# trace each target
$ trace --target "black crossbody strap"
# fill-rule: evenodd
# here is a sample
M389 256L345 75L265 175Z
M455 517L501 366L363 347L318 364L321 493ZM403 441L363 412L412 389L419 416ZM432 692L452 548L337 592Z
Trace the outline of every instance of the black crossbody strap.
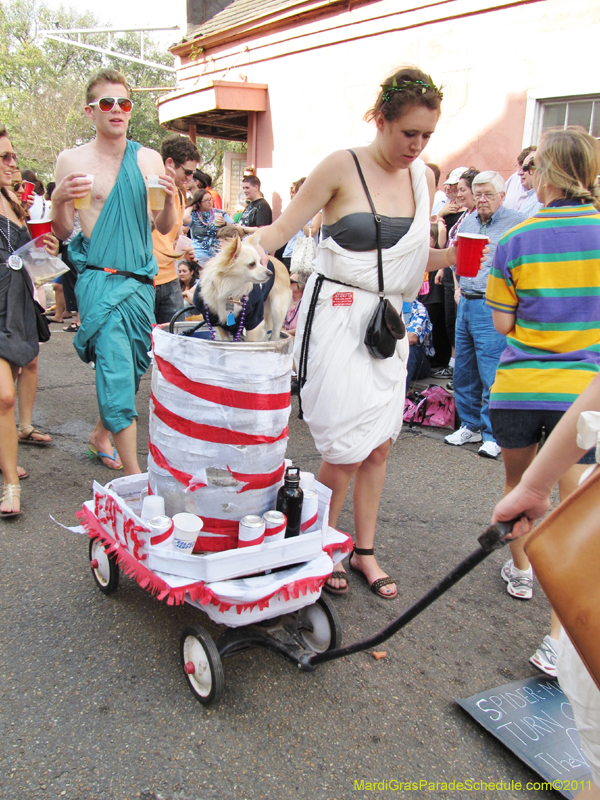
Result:
M378 274L379 295L383 298L384 292L384 287L381 240L381 228L380 230L381 219L376 211L357 157L354 151L350 149L348 151L352 155L362 184L373 214L376 226L377 248Z

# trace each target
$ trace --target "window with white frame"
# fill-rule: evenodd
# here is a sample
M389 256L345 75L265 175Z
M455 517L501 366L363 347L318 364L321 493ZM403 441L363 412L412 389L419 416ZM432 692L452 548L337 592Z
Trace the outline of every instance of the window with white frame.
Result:
M538 104L536 118L536 141L538 141L546 130L553 128L564 128L571 125L576 125L583 128L594 137L600 138L600 95L555 98L549 99L538 99Z

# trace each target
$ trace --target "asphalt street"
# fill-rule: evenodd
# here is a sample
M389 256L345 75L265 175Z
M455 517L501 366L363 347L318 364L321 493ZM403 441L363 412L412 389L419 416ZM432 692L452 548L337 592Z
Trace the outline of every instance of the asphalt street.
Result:
M40 383L33 421L55 437L52 448L20 446L19 463L32 473L22 485L23 516L0 525L0 799L131 800L260 800L346 800L370 797L446 797L559 798L558 793L543 791L436 792L424 789L360 791L354 781L534 781L539 778L460 709L453 700L538 673L527 661L547 631L550 608L538 584L529 603L510 598L499 573L508 553L497 552L381 648L388 655L376 661L369 651L323 665L313 674L301 674L293 664L269 652L255 649L225 660L226 689L221 702L207 710L190 694L179 662L179 635L186 624L201 623L216 637L220 629L191 606L168 607L122 575L118 592L104 597L89 573L88 540L54 525L50 515L66 525L77 525L75 514L91 493L93 479L106 484L114 474L86 455L86 442L96 420L94 372L77 358L70 335L54 324L51 341L40 348ZM404 432L392 449L376 539L378 561L398 580L399 599L389 602L377 599L358 576L350 574L350 594L335 599L346 644L373 633L407 607L473 550L503 489L503 462L481 459L474 444L455 449L444 444L442 431ZM293 399L288 453L303 470L317 471L319 460L306 425L297 419L297 399ZM146 461L150 373L145 375L138 397L140 455ZM348 503L339 527L352 532L352 517Z

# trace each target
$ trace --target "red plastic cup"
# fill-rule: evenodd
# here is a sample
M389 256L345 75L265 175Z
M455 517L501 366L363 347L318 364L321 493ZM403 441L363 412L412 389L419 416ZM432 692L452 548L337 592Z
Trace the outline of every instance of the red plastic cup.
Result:
M35 184L31 182L27 181L23 181L23 192L21 197L22 201L26 201L31 195L35 188Z
M29 221L28 224L32 238L36 239L52 231L52 222L49 220L39 220L35 221ZM37 247L43 247L43 239L40 239L39 243L35 243Z
M476 277L481 266L481 257L484 249L489 240L487 236L478 234L462 233L458 233L456 273L462 277Z

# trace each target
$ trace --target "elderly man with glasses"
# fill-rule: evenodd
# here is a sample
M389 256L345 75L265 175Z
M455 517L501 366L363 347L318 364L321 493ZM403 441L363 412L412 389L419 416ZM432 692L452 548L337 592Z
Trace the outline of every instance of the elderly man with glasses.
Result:
M455 339L456 352L454 374L454 388L456 407L461 420L460 429L445 437L446 443L457 446L484 441L478 451L482 457L497 458L501 450L494 439L489 414L489 398L500 357L506 345L506 337L496 332L490 307L486 307L485 296L488 278L497 244L507 231L526 218L522 213L507 209L503 205L505 194L504 180L496 171L485 171L478 174L473 181L472 190L476 204L476 211L465 218L459 232L486 235L489 240L489 253L475 278L458 277L458 304Z

